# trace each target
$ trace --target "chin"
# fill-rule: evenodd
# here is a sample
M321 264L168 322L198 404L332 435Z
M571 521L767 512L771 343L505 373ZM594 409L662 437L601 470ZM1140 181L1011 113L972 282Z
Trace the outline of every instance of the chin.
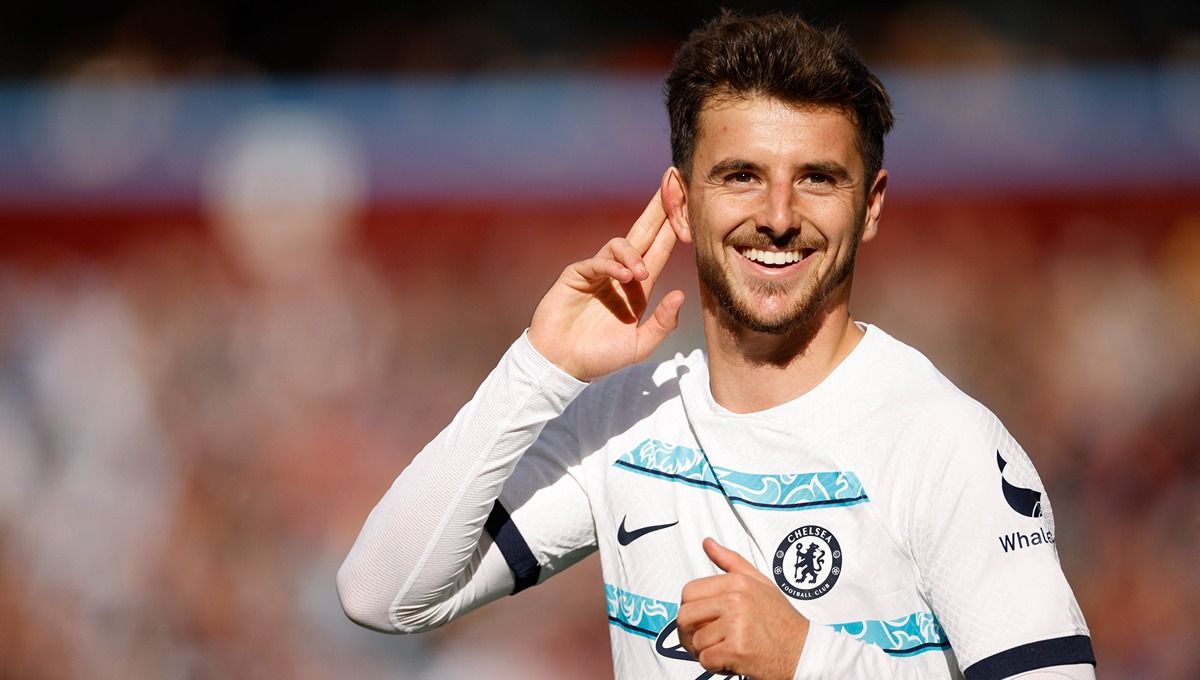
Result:
M832 297L832 293L844 277L838 277L824 284L812 281L783 283L739 281L710 260L698 256L697 263L701 283L731 329L781 336L796 333L811 333L815 322Z
M757 307L751 301L740 301L730 306L722 305L728 317L736 326L752 332L774 335L787 335L809 326L816 314L810 299L791 305L787 310L768 315L761 313L761 306Z

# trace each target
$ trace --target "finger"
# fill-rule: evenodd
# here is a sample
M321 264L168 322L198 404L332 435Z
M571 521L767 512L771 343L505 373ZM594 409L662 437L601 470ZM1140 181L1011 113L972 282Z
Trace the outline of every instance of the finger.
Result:
M614 259L633 272L636 280L644 280L650 275L646 265L643 261L642 253L636 249L626 238L614 238L607 244L606 249Z
M677 612L676 619L681 636L685 632L693 634L702 627L718 619L723 615L727 613L726 608L727 603L723 598L715 597L709 597L699 600L683 603Z
M651 245L642 257L649 274L646 280L648 284L652 286L667 265L677 241L677 237L675 232L668 222L664 222L660 227Z
M644 256L640 255L624 262L634 273L634 281L623 285L631 306L640 314L645 310L649 296L668 261L676 239L675 234L668 223L664 223L650 248ZM633 248L626 239L615 239L614 248ZM668 324L673 331L673 321ZM629 264L636 261L636 266Z
M693 637L696 631L695 627L687 627L683 625L677 625L677 633L680 646L690 654L694 659L699 652L693 643Z
M637 360L642 361L648 358L667 336L677 328L679 313L685 298L682 291L676 290L667 294L660 302L649 319L638 328L637 353Z
M623 283L620 285L628 305L640 319L645 311L648 304L647 294L642 284L636 279L628 283Z
M740 573L758 576L759 572L753 565L737 552L721 545L711 537L704 540L703 547L706 554L713 563L727 573Z
M662 204L660 190L655 193L643 212L635 222L626 238L639 252L646 252L654 240L659 228L666 219L666 214Z
M728 590L727 582L730 578L725 574L721 574L694 579L686 583L681 592L681 604L684 604L718 596Z
M698 658L705 651L718 645L726 640L727 627L720 620L716 620L700 627L692 634L691 643L691 652L694 658Z
M738 673L741 665L741 657L733 646L726 639L718 643L700 650L698 654L694 655L696 659L705 670L715 673Z
M631 270L612 258L603 256L597 256L574 264L568 269L580 277L586 285L590 286L607 279L614 279L622 283L628 283L634 280L634 274Z

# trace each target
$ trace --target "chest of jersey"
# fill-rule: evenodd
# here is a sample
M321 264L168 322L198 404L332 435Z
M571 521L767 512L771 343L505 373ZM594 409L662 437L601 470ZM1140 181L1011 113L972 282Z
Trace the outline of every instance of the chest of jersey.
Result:
M949 646L922 599L912 563L873 506L872 490L857 471L840 462L853 457L839 455L839 448L854 445L854 441L824 441L763 422L747 428L745 419L711 414L687 417L681 405L676 412L665 408L654 417L608 442L592 505L603 568L615 653L640 657L666 677L695 677L699 668L678 645L673 626L682 588L690 580L719 573L703 551L702 542L708 536L742 555L775 582L784 597L812 623L832 626L885 653L901 656Z

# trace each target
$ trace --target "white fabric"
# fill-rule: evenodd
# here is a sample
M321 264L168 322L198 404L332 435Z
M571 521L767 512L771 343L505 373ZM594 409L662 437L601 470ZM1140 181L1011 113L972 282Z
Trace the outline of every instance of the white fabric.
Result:
M495 547L480 531L496 493L542 568L543 579L599 547L604 573L614 664L618 678L695 678L704 671L679 649L673 621L683 583L716 572L700 545L710 535L774 577L793 605L813 623L796 677L955 677L981 659L1036 641L1087 634L1087 628L1057 562L1049 503L1041 495L1040 516L1019 515L1005 499L1001 482L1040 493L1041 485L1028 458L991 413L952 386L922 355L868 325L864 339L824 382L793 402L756 414L733 415L713 403L702 353L624 371L585 388L549 364L523 339L517 341L465 410L405 471L373 512L339 575L339 590L351 618L378 629L423 630L513 589L513 581ZM673 523L620 545L617 533Z
M400 475L370 514L337 576L338 592L345 612L360 625L387 632L413 632L434 627L511 591L514 581L506 563L482 532L489 511L522 452L535 440L546 422L558 415L585 386L540 356L522 336L450 425L433 440Z
M1012 676L1012 680L1096 680L1095 667L1089 664L1073 664L1069 665L1034 670Z

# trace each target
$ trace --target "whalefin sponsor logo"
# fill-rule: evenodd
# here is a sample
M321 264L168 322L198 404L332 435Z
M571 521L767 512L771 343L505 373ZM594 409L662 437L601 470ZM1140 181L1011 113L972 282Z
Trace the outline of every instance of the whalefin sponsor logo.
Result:
M1032 532L1016 531L997 537L1005 553L1013 552L1038 545L1055 543L1054 533L1043 528Z
M1041 492L1031 489L1016 486L1008 482L1004 477L1003 473L1008 464L997 449L996 454L997 462L1001 475L1002 490L1006 501L1012 510L1026 517L1036 518L1042 516L1041 497Z
M1007 503L1013 511L1025 517L1032 518L1043 518L1042 493L1036 490L1017 486L1009 482L1004 476L1008 463L997 449L996 458L1001 477L1002 492ZM1055 543L1054 533L1043 526L1033 531L1014 531L997 537L1004 553L1010 553L1045 544L1050 545Z

